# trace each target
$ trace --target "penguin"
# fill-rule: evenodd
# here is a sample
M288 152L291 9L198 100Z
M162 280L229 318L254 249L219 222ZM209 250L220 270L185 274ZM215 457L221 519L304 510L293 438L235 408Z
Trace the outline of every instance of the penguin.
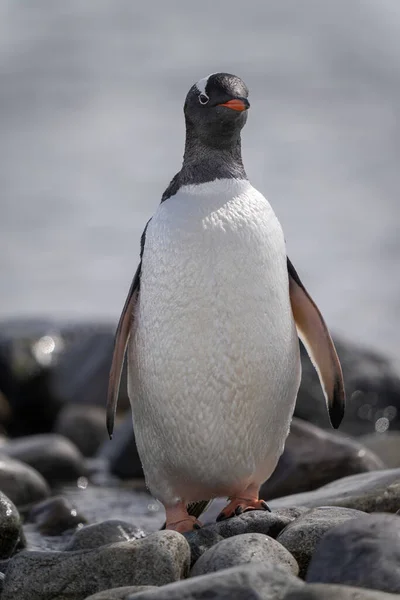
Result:
M344 415L345 395L341 366L332 340L321 313L305 288L287 255L282 228L269 202L249 182L243 164L241 150L241 131L246 122L250 106L247 87L239 77L226 73L214 73L200 80L189 89L184 106L186 138L182 167L169 184L154 215L147 224L141 239L140 260L118 324L110 374L107 407L107 427L111 437L124 357L127 353L128 391L132 409L136 441L148 489L166 508L166 528L183 533L201 527L195 507L203 507L214 497L227 497L227 504L217 519L225 519L249 510L269 510L267 504L259 498L259 488L272 474L283 451L292 418L301 377L299 337L303 343L319 375L332 426L337 429Z

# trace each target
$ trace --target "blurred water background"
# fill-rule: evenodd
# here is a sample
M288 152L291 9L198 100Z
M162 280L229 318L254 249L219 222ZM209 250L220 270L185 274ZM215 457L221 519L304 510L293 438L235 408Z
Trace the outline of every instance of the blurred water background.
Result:
M219 1L157 0L141 3L130 0L0 0L0 318L34 315L79 319L114 319L118 317L138 261L140 235L170 179L180 167L184 140L183 101L190 84L213 71L228 71L241 76L250 88L251 112L242 138L245 164L251 182L269 198L284 227L289 255L334 332L400 358L400 217L399 200L400 174L400 3L396 0L275 0Z

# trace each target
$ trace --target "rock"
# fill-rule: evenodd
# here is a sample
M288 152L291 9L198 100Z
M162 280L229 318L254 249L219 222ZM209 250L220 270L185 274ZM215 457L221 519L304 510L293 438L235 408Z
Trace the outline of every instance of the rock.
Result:
M334 583L380 590L393 593L400 593L400 518L394 515L382 514L375 514L361 517L341 525L329 531L317 546L308 570L307 577L307 582L324 583Z
M132 595L141 592L159 589L155 586L130 586L126 587L121 587L107 590L94 594L84 600L127 600L129 596L132 597Z
M17 507L42 500L50 495L50 490L45 480L36 470L21 462L5 456L0 456L0 489Z
M68 543L64 550L71 551L96 548L107 544L140 539L145 536L143 530L130 523L119 520L109 520L83 527L77 531Z
M18 548L24 547L25 543L25 539L22 531L20 517L17 509L7 496L0 491L0 560L8 559L15 551Z
M400 378L389 359L377 353L365 349L336 337L334 339L343 370L347 399L345 415L341 425L341 431L355 435L360 435L388 429L400 429ZM301 350L302 366L302 380L296 404L295 415L323 428L331 429L321 388L315 371L302 346Z
M284 567L267 563L255 563L253 564L241 565L213 573L196 577L161 587L157 590L138 593L130 596L127 600L227 600L283 600L288 590L299 590L305 585Z
M84 456L91 457L95 455L100 446L108 437L106 427L106 421L105 408L98 406L84 406L77 404L71 404L63 407L58 416L53 431L71 440Z
M83 600L92 594L117 587L144 585L153 585L162 586L179 579L187 575L190 558L190 550L187 542L183 536L173 531L164 531L155 533L142 540L113 544L90 550L84 550L73 552L48 552L24 551L11 559L6 572L2 600L44 600L42 591L46 589L46 597L61 600Z
M1 447L0 452L25 463L36 469L51 485L63 481L72 481L85 474L83 456L72 442L63 436L56 434L42 434L29 436L12 440Z
M143 477L143 471L139 456L137 451L133 429L132 418L130 411L129 411L123 421L115 428L112 440L105 441L99 450L98 456L102 458L106 458L109 462L111 473L123 479L139 478Z
M28 520L36 524L37 528L43 536L58 536L69 530L75 529L87 523L86 518L65 498L61 496L55 496L39 503L33 506L30 511L28 516Z
M293 592L290 591L285 595L284 600L393 600L398 599L398 595L389 594L379 591L339 585L321 584L307 584L300 589Z
M373 451L382 460L386 467L391 468L400 467L400 431L387 431L384 433L374 433L363 436L359 439L365 446Z
M400 468L359 474L340 479L324 486L314 491L291 495L276 499L268 503L272 510L280 510L285 507L295 506L314 507L326 505L333 506L339 506L357 509L366 512L395 512L398 508L400 501Z
M342 523L363 515L361 511L344 508L326 507L320 507L313 509L301 516L286 527L278 536L277 541L285 547L294 557L298 563L300 571L300 577L304 577L315 548L320 539L331 529Z
M300 419L293 418L291 429L285 445L284 451L272 476L261 488L261 497L267 500L289 494L309 491L345 476L384 468L383 462L362 444L343 435L324 430Z
M190 575L193 576L201 575L240 565L251 563L260 563L267 562L270 564L277 564L286 568L296 576L298 573L298 566L296 561L293 557L284 547L271 537L257 533L249 533L228 538L219 542L204 553L197 561L191 571Z

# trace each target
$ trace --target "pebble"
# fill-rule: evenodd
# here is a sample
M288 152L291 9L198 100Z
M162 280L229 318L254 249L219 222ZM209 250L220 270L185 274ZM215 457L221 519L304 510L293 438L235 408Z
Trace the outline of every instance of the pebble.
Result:
M281 544L294 556L298 563L300 571L300 577L304 578L312 555L319 540L331 529L342 523L363 515L361 511L346 508L328 507L319 507L313 509L301 516L286 527L278 536L277 541Z
M77 528L87 523L86 518L65 498L61 496L56 496L45 500L33 506L28 515L28 520L36 524L37 529L42 535L49 536L58 536L66 532Z
M112 588L125 586L148 585L162 586L187 576L190 562L190 549L188 543L181 534L171 531L155 532L144 539L113 544L90 550L84 550L73 552L48 552L24 551L11 559L7 568L1 600L43 600L43 590L46 590L47 597L59 600L83 600L95 593Z
M128 600L128 598L137 593L151 590L155 590L158 588L155 586L127 586L111 589L110 589L94 594L84 600Z
M130 523L120 520L109 520L94 524L88 525L79 529L70 540L64 549L70 551L97 548L112 543L122 542L135 540L143 538L145 534L143 530Z
M59 414L54 427L54 432L59 434L70 440L80 451L86 457L93 457L96 453L103 442L108 439L106 427L106 421L105 408L98 406L88 406L77 404L66 404Z
M289 592L285 595L284 600L395 600L399 598L398 595L390 594L384 592L340 585L322 584L307 584L300 589L293 592Z
M33 468L22 462L0 454L0 490L18 507L42 500L50 495L50 490L48 485L44 478Z
M22 531L20 516L16 507L6 495L0 492L0 559L2 560L7 559L12 556L15 551L24 547L26 543L24 535Z
M333 529L321 540L316 549L307 574L307 581L319 583L332 583L369 588L394 593L400 594L400 519L397 515L381 514L375 514L358 518Z

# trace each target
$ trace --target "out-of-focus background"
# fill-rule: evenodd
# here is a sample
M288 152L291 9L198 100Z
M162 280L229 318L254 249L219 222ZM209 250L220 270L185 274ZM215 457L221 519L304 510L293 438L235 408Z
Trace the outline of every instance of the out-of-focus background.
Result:
M399 201L400 177L400 5L397 0L338 0L334 2L303 0L229 2L173 0L142 3L125 0L70 0L66 2L1 0L0 7L0 273L1 280L0 317L35 316L117 320L138 261L139 237L170 179L180 167L184 138L182 107L189 85L209 73L221 70L240 75L250 88L251 111L243 136L244 163L252 183L268 197L284 227L289 255L334 332L399 358L400 327L400 216Z

